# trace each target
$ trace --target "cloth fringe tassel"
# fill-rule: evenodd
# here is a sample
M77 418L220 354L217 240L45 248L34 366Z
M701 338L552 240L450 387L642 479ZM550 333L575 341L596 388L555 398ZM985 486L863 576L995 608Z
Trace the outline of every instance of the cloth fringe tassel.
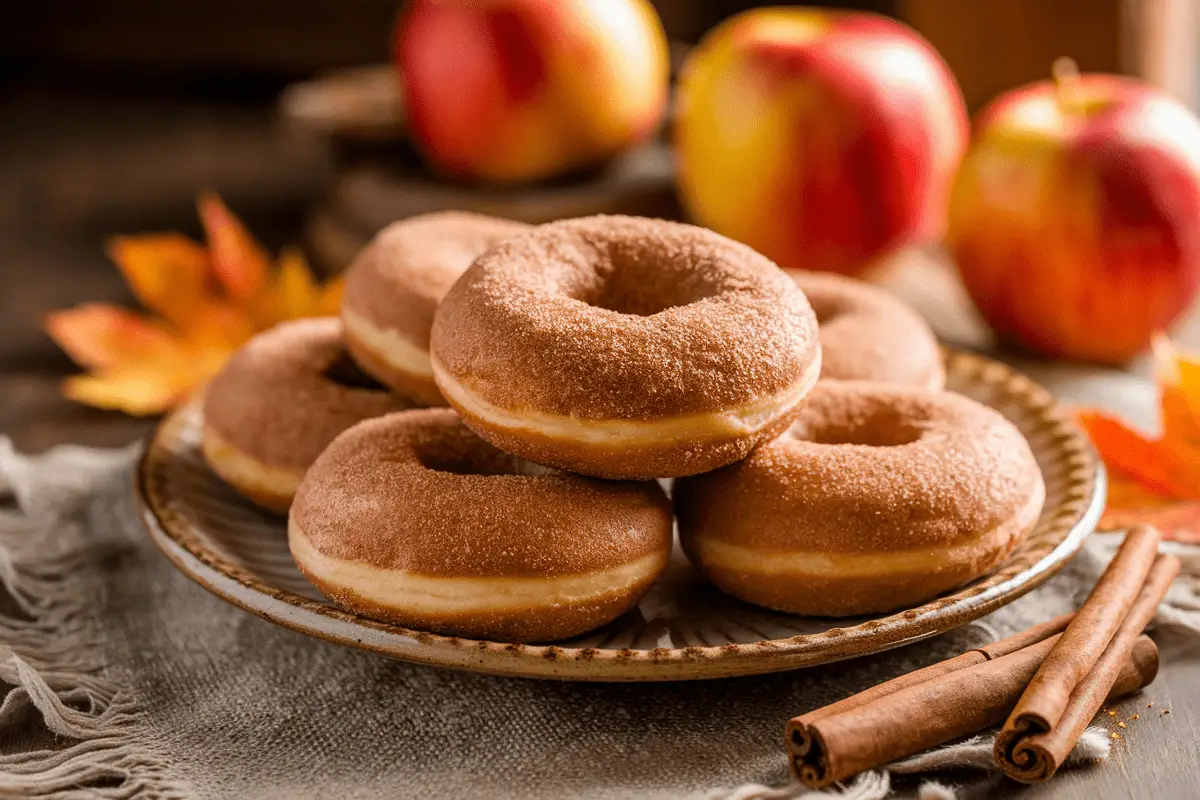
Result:
M100 486L128 468L136 450L104 451L75 447L60 447L35 458L17 454L7 439L0 439L0 497L8 501L0 504L0 586L7 602L0 606L0 681L13 687L0 705L0 731L24 729L40 717L49 748L0 755L0 796L65 800L121 800L135 797L186 798L190 788L167 777L166 761L131 695L106 675L98 636L89 620L104 599L104 583L89 566L120 548L123 542L100 539L85 524L88 508Z
M890 764L884 769L862 773L846 785L825 790L813 790L796 783L780 788L751 784L729 791L708 794L708 800L826 800L837 798L844 800L884 800L891 792L891 775L915 775L961 769L980 770L990 772L996 769L992 754L994 733L981 735ZM1100 761L1108 758L1111 746L1108 733L1100 727L1091 727L1085 731L1065 763L1070 766ZM921 783L917 790L918 800L955 800L957 795L953 788L937 781L928 780Z

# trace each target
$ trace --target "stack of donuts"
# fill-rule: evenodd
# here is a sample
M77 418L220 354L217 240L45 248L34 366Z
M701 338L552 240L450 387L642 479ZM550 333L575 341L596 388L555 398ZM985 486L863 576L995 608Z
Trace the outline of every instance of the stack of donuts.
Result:
M644 218L598 216L532 226L453 211L412 218L384 229L349 268L341 318L294 321L260 335L234 357L205 393L203 451L214 472L252 502L289 515L288 543L298 567L334 604L371 618L449 635L507 641L550 641L602 626L635 606L668 564L676 521L683 551L700 574L742 601L793 614L839 616L885 612L926 600L988 572L1011 553L1036 523L1044 498L1042 478L1026 441L997 411L943 389L940 348L917 314L883 291L846 277L786 272L754 250L703 228Z

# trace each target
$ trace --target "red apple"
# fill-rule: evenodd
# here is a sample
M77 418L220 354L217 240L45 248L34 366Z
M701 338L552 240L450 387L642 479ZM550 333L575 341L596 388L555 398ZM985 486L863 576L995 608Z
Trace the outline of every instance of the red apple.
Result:
M665 109L669 76L668 45L659 20L648 0L413 0L397 22L394 55L402 80L411 135L431 165L459 177L505 182L540 179L599 162L646 139L657 129Z
M928 43L906 26L878 15L797 8L765 8L742 13L711 32L689 57L681 77L675 129L681 196L692 219L752 246L786 267L859 273L900 246L942 236L948 190L967 140L968 120L961 94L948 68Z
M1001 339L1046 355L1110 363L1124 362L1145 348L1154 333L1169 326L1194 299L1200 280L1200 123L1188 110L1153 88L1129 78L1094 73L1032 84L1001 96L978 116L976 135L953 188L947 243L971 297Z

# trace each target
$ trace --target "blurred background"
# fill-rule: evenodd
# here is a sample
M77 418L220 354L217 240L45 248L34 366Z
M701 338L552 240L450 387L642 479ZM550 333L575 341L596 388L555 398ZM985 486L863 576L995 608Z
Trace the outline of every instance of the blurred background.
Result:
M390 54L397 1L272 0L42 0L6 8L0 43L0 432L16 433L19 445L36 448L67 439L96 443L122 442L144 429L146 423L66 403L56 396L57 379L76 368L39 329L44 312L92 300L132 304L132 297L103 251L104 238L112 234L174 229L199 237L194 198L201 190L216 190L273 253L287 243L301 244L319 273L335 271L383 224L408 213L456 203L465 192L488 210L522 216L555 216L562 208L586 210L616 194L648 213L671 213L670 159L634 163L629 172L490 191L481 201L477 190L426 173L398 136L377 134L398 118ZM938 49L956 76L971 113L1005 90L1046 77L1055 58L1070 55L1081 70L1137 75L1194 109L1197 99L1200 17L1195 0L1007 0L877 0L835 4L884 14L907 23ZM676 66L692 44L723 19L755 4L744 0L656 0ZM339 83L323 76L364 67Z

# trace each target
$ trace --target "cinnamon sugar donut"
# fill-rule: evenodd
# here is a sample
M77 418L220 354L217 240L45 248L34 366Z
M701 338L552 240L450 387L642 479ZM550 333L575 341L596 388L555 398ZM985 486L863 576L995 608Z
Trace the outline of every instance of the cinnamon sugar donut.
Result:
M239 493L265 508L285 513L307 468L338 434L359 421L408 407L408 403L393 395L361 373L349 359L342 338L342 326L335 317L287 322L256 336L233 356L208 386L203 403L203 455L213 470Z
M289 520L289 545L298 566L337 605L373 618L450 635L511 641L547 641L573 636L603 625L634 606L666 565L671 546L672 516L669 502L656 483L604 482L538 467L498 450L472 433L450 409L406 411L362 423L337 438L311 468L296 497Z
M1017 429L995 411L961 395L874 383L832 381L817 384L791 430L741 462L711 473L677 481L673 490L682 543L691 561L721 589L741 599L777 610L813 615L843 616L888 611L918 603L979 577L1007 557L1035 525L1044 500L1043 478L1026 442Z
M770 261L744 245L696 226L631 217L601 216L552 223L505 242L479 258L450 290L434 318L431 355L435 379L443 394L471 428L497 446L535 462L599 477L644 479L695 474L735 461L784 430L819 374L820 359L816 319L802 292Z
M818 318L822 351L822 379L865 380L904 384L939 390L943 388L945 377L941 352L935 336L924 319L905 303L886 291L864 281L839 275L792 270L785 270L806 295Z
M435 310L450 287L475 258L501 240L530 229L526 224L472 213L451 211L419 215L389 225L358 255L346 272L342 313L349 350L362 369L397 392L424 405L446 405L433 380L428 354L430 330Z

